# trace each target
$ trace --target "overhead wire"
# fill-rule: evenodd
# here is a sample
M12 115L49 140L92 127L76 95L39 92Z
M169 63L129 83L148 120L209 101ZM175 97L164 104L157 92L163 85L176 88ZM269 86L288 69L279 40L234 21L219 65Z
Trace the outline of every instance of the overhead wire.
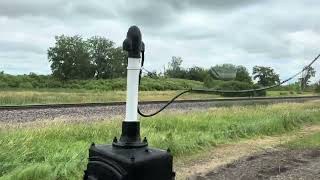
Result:
M163 106L158 110L150 114L146 114L141 112L140 108L138 106L138 113L143 117L151 117L161 112L165 109L171 104L178 98L183 95L190 92L199 93L207 92L216 93L246 93L253 92L262 91L274 88L280 86L285 83L293 79L302 73L307 69L311 67L320 57L320 53L318 56L314 58L311 62L300 71L288 78L282 81L277 84L265 87L258 88L254 89L240 90L225 90L213 89L195 88L191 88L183 91L175 96L170 100ZM144 62L144 51L142 51L142 58L141 65L143 68ZM139 81L139 85L141 82L142 68L140 71ZM215 70L215 72L219 77L219 75Z

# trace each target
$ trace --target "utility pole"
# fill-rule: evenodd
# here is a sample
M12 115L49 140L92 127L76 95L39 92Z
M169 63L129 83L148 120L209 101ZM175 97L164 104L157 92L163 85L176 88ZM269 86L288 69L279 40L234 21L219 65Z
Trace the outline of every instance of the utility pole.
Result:
M173 171L173 158L169 151L162 150L148 147L148 142L146 137L141 142L140 131L140 123L137 112L138 104L139 74L141 70L141 52L144 52L144 44L142 41L142 36L140 30L137 26L131 26L128 31L127 36L123 43L123 49L128 52L127 85L126 117L122 123L122 133L119 140L115 137L112 144L108 145L98 145L92 144L89 150L89 160L84 177L85 180L172 180L176 177Z

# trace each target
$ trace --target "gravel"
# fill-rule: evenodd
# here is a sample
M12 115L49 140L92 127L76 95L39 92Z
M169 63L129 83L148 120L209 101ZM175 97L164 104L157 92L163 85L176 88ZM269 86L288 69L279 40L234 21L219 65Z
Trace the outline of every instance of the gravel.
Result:
M96 121L118 117L125 117L125 105L115 105L113 106L106 106L102 107L98 106L94 107L77 107L59 108L37 109L12 110L0 110L0 123L22 123L38 121L43 120L49 120L60 119L77 120ZM205 109L211 107L210 103L206 102L207 103L183 103L173 104L169 107L163 112L168 112L168 110L176 109L185 110L200 109L198 108ZM164 105L162 104L155 104L151 105L149 104L147 105L142 105L141 110L146 113L150 113Z
M114 105L112 106L102 106L80 107L54 108L38 109L4 110L0 110L0 123L24 123L44 120L48 121L58 119L67 119L71 121L75 120L94 121L109 119L116 117L124 118L125 112L125 105ZM258 104L276 103L283 102L301 102L306 101L302 99L296 100L289 99L291 100L259 100L251 101L253 100L236 101L228 100L230 101L197 102L192 102L174 103L169 106L163 113L174 110L185 111L198 110L205 110L212 107L225 106L235 105ZM140 106L143 113L148 113L153 112L161 107L165 104L145 104Z

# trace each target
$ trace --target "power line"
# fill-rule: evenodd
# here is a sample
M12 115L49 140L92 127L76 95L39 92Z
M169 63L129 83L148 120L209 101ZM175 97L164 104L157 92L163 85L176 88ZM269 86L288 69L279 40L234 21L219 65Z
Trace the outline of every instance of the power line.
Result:
M239 90L228 90L210 89L192 88L184 91L180 93L174 97L167 103L161 108L155 112L150 114L145 114L141 112L140 108L138 108L138 112L141 116L146 117L151 117L161 112L162 111L171 104L178 98L186 93L191 92L200 93L198 92L204 93L202 92L221 93L244 93L253 92L262 91L274 88L280 86L285 83L293 79L304 72L305 70L309 68L320 58L320 53L319 55L300 71L292 76L284 80L277 84L271 86L263 87L255 89ZM142 53L142 61L141 63L143 67L144 61L144 50ZM141 82L141 75L142 69L140 72L140 76L139 83ZM219 75L216 71L215 74L216 72L219 77Z

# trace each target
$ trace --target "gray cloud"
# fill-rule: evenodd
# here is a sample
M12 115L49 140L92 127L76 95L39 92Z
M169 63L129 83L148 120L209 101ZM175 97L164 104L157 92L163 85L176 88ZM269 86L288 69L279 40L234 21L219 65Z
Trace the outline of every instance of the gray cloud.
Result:
M26 42L20 42L4 41L0 41L0 53L3 52L14 52L18 53L25 52L37 54L42 54L46 53L45 49L35 44Z
M308 0L304 1L296 0L268 0L264 1L250 0L226 0L222 1L206 0L164 0L160 1L150 0L142 0L133 2L128 0L107 1L101 0L86 1L82 0L65 1L61 0L53 0L49 1L37 0L22 1L18 0L0 0L0 70L20 73L29 71L50 72L46 56L46 49L54 44L54 36L62 34L72 35L79 34L85 37L96 35L105 36L121 45L129 26L135 24L141 26L147 50L146 68L161 70L173 56L182 56L184 60L183 66L188 67L195 65L206 67L220 63L227 63L242 64L251 69L253 65L267 65L273 67L284 77L303 66L318 53L317 45L320 40L320 25L317 20L320 15L319 8L320 2L316 0ZM31 64L37 64L37 67L22 65L18 61L25 61Z
M107 4L102 1L98 0L92 0L89 2L87 1L77 0L72 1L56 0L47 1L39 0L21 1L19 0L4 0L0 2L0 15L9 17L13 17L34 16L32 17L41 16L46 16L51 18L66 19L74 18L74 16L87 17L104 18L108 18L113 17L112 10L108 8Z
M258 2L259 1L253 0L240 0L242 1L236 0L225 0L221 1L207 0L200 0L202 1L196 0L183 0L185 1L177 0L164 0L160 2L168 5L176 10L183 10L193 8L200 9L202 10L207 9L215 11L222 10L229 10L229 11L235 8L252 5ZM157 1L145 1L145 3L155 4L155 6L160 3Z
M140 25L145 25L148 29L148 27L162 29L164 25L169 25L174 26L176 22L175 20L179 14L182 14L186 11L203 10L215 12L218 11L230 11L236 8L252 5L256 4L259 1L251 0L240 0L242 1L234 0L226 0L222 1L204 0L199 1L197 0L183 0L185 1L177 0L165 0L159 1L141 0L133 6L127 5L131 3L128 1L123 1L127 3L120 4L123 6L118 8L118 14L120 17L122 12L123 17L130 21L133 21Z
M129 21L134 22L140 25L148 27L160 28L162 25L166 25L172 23L172 19L175 19L175 15L174 10L170 7L165 5L165 4L160 3L158 4L149 4L141 6L136 8L122 9L125 15L122 18ZM118 15L121 16L121 14Z

